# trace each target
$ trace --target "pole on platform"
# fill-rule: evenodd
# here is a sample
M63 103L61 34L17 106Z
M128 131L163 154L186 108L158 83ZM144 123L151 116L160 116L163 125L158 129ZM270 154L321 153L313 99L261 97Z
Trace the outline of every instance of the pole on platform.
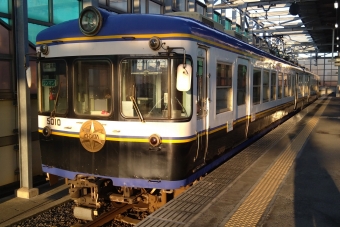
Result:
M19 137L19 152L20 182L20 187L17 191L17 197L29 199L39 194L38 188L33 188L32 165L32 155L31 122L30 89L29 91L26 70L26 66L28 66L28 53L28 39L27 0L14 0L15 26L15 36L16 58L17 89L18 95L18 105Z
M340 97L340 66L338 66L338 75L337 86L336 90L337 89L336 93L336 97Z

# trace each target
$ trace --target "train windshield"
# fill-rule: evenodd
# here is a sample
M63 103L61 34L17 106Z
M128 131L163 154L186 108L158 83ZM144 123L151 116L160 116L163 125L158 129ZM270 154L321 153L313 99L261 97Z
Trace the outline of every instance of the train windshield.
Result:
M54 61L42 61L40 64L40 98L41 96L40 111L43 112L52 112L55 114L66 114L67 110L67 83L66 62L59 60Z
M74 106L76 114L83 115L109 116L112 111L111 105L112 89L111 81L112 73L111 71L112 65L108 60L77 60L74 64L74 95L75 93L74 102Z
M122 113L125 117L129 118L133 117L138 118L138 111L144 119L181 119L190 117L192 113L192 102L191 104L192 89L185 91L180 91L176 89L177 69L178 65L183 64L183 58L164 59L130 58L128 59L124 59L120 64L121 86L121 107ZM191 60L187 58L186 63L188 65L192 65Z

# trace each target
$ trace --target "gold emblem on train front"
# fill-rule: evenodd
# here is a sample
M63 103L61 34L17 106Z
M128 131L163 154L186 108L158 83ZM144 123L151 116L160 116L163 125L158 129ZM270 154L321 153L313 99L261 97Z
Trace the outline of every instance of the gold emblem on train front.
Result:
M106 138L106 133L104 128L102 124L97 121L93 120L89 120L84 123L81 127L79 135L81 144L87 151L92 152L98 152L104 146Z

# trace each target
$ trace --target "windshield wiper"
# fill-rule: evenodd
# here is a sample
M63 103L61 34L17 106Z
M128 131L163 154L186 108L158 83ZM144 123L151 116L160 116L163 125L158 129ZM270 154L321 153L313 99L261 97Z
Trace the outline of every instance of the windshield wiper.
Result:
M141 122L145 122L144 118L143 117L142 113L141 113L137 103L134 97L132 96L130 96L130 100L133 102L133 106L139 117L141 121Z
M54 108L50 115L51 118L54 118L55 117L56 109L58 103L60 90L61 84L63 82L60 82L58 88L58 90L56 96L55 103L54 104Z

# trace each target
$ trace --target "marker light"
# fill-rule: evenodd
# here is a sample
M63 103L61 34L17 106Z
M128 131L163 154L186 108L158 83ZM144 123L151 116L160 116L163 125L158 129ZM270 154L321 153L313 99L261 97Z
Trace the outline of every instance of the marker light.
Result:
M45 126L42 131L42 133L45 137L49 137L51 135L52 131L50 127L49 126Z
M161 138L160 136L156 134L152 134L149 138L149 142L151 146L156 147L160 145L162 141L161 142Z
M101 14L99 11L99 10L92 6L87 6L81 13L79 19L79 26L82 33L87 36L93 36L97 34L101 28L103 19Z

